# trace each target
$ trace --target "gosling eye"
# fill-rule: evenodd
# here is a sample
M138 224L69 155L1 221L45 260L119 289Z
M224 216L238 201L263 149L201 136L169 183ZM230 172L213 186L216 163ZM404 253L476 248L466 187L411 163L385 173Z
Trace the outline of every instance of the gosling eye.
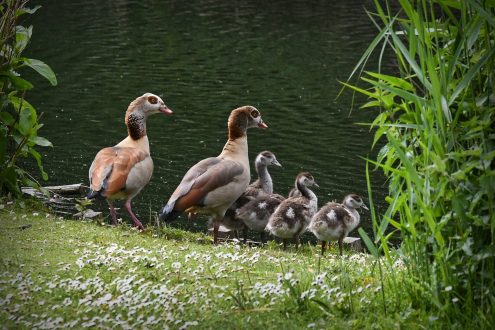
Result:
M254 119L255 118L259 117L260 113L259 115L259 111L255 110L253 110L251 111L251 115Z

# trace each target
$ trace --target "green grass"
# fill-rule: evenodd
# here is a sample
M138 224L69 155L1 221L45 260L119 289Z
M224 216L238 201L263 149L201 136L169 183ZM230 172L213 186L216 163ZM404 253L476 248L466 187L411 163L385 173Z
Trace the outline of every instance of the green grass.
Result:
M283 251L275 242L263 247L250 248L233 244L212 245L210 237L171 229L158 230L151 228L143 234L124 226L116 228L83 221L63 220L35 207L20 207L0 201L0 306L0 322L3 328L83 328L87 327L116 328L210 328L219 327L236 329L367 328L404 328L435 327L435 320L426 312L404 300L404 294L392 284L407 281L400 258L393 268L382 267L384 277L381 282L376 258L348 251L343 260L338 257L336 247L320 260L319 247L306 245L302 249Z

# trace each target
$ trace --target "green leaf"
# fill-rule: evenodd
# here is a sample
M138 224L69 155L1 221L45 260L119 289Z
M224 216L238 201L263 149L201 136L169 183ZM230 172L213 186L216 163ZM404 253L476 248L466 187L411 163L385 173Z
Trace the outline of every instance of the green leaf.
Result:
M16 12L16 16L19 17L25 14L34 14L38 9L42 7L41 5L38 5L32 8L28 8L24 7L25 8L21 8Z
M382 80L388 83L393 86L395 86L408 91L412 91L414 90L412 84L405 80L404 79L393 76L382 74L366 71L366 74L377 79Z
M404 229L402 225L393 219L389 217L385 217L387 218L383 218L385 219L393 226L398 229L402 231Z
M371 240L368 235L362 228L358 228L358 231L366 246L370 252L374 257L378 258L379 254L378 250Z
M17 90L22 91L28 90L33 88L34 86L28 81L18 76L11 72L6 72L8 73L0 74L0 76L4 76L8 78Z
M370 101L362 105L360 108L363 108L378 107L378 108L382 106L382 102L381 102L377 100L373 100L371 101Z
M26 100L22 98L20 98L12 94L8 96L8 98L15 110L19 112L21 107L21 104L23 109L30 109L30 111L34 112L35 116L35 118L37 118L36 113L36 111L32 105Z
M31 26L27 28L23 26L16 26L16 39L15 48L17 52L17 54L21 54L24 50L28 44L31 38L32 34L32 26Z
M44 171L41 159L41 155L33 148L29 148L29 151L33 157L34 157L37 162L39 169L42 175L43 180L48 180L48 176L46 172Z
M24 63L36 71L50 82L52 86L56 86L57 84L57 79L55 74L51 68L46 64L43 62L39 60L33 59L24 59Z
M424 100L425 99L420 96L407 91L384 83L380 81L376 81L366 78L362 77L362 80L367 82L381 89L389 92L393 94L398 96L407 101L416 102L420 104L424 104ZM377 94L373 94L374 99L375 98L379 98ZM350 87L354 89L356 89L351 86Z
M368 96L372 98L378 98L376 97L378 96L373 93L366 90L360 88L356 86L354 86L344 82L342 82L340 83L346 87L350 88L360 93Z
M19 132L24 136L28 136L33 125L33 121L32 114L31 110L27 108L23 108L20 113L18 128Z
M53 145L50 141L45 138L37 136L36 137L34 140L34 143L37 145L46 147L48 146L53 147Z

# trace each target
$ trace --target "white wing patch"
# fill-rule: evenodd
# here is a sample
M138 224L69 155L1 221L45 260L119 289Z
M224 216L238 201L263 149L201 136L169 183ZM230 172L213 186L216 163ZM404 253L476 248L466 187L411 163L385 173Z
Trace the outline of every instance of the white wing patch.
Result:
M332 209L331 211L326 214L326 215L329 220L333 220L333 221L337 220L337 216L336 212Z
M261 202L258 204L258 208L261 209L265 209L267 207L267 203L265 202Z
M292 219L296 216L295 215L294 211L292 207L289 207L286 213L286 216L291 219Z

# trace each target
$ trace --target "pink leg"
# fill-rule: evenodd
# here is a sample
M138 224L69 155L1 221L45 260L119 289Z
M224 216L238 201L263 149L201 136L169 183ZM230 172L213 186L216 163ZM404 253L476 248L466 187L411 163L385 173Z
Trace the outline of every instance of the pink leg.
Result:
M109 205L110 214L112 219L113 225L116 226L118 225L116 212L114 207L112 203L109 201L107 201Z
M135 215L132 211L131 204L131 200L127 200L125 203L125 207L127 211L131 217L133 221L135 226L140 230L144 230L144 227L140 221Z

